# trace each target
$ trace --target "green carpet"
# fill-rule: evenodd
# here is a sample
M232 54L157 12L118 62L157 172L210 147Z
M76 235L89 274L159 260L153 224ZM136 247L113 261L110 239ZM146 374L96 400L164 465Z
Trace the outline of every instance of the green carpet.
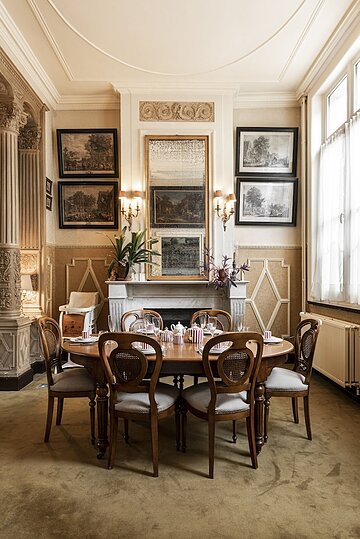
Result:
M239 423L237 445L231 444L231 424L221 423L217 427L214 481L207 478L207 424L189 415L187 454L175 452L175 426L173 417L159 424L159 478L151 477L152 469L149 430L145 422L130 423L130 444L126 447L120 435L114 469L106 470L106 460L97 461L96 450L91 446L87 399L65 399L63 423L60 427L53 426L49 444L43 444L47 398L44 375L36 375L34 381L20 392L0 392L0 538L13 538L160 538L281 539L330 538L343 539L360 538L360 406L327 382L314 375L311 398L313 441L307 441L301 404L299 426L292 423L290 399L273 398L270 412L269 441L259 457L258 471L251 468L244 422Z

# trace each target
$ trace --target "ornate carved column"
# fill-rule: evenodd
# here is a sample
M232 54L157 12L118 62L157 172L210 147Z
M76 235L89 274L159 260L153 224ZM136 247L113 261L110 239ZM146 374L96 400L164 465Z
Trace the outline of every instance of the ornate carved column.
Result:
M9 100L0 102L0 377L14 381L3 388L14 389L18 388L20 377L26 378L26 373L31 372L30 363L30 319L21 316L20 272L19 225L19 194L18 171L18 137L19 129L25 125L27 118L22 106L17 100Z

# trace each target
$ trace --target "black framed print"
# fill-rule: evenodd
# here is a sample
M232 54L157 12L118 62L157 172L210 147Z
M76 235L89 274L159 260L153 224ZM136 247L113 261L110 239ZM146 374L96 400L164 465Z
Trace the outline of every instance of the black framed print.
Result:
M59 228L118 229L118 210L117 206L118 192L118 185L116 181L90 182L63 181L58 183L59 195Z
M52 195L52 189L53 183L50 179L46 177L46 194L51 195Z
M151 227L160 228L172 227L177 228L203 228L205 225L205 192L203 187L183 186L171 186L167 187L163 186L157 186L155 187L150 187L151 205L150 216L151 214Z
M118 154L117 129L58 129L57 134L59 174L59 178L107 178L118 177Z
M296 176L298 133L298 128L277 128L265 127L261 128L243 127L237 127L236 132L236 165L235 176L264 176L268 177L287 176Z
M46 195L46 209L50 211L52 211L52 200L53 202L52 196L51 196L47 194Z
M285 179L283 178L242 178L237 178L236 195L237 200L235 222L236 225L256 225L279 226L296 226L297 195L298 179L292 178Z

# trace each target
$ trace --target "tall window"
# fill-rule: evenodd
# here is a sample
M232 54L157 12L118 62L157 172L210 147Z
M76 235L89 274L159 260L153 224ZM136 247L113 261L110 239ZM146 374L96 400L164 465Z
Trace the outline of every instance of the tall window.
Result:
M313 265L311 299L331 303L351 304L360 308L360 112L348 116L348 102L359 103L357 93L360 88L359 77L359 62L352 66L354 75L352 84L349 83L348 77L344 77L327 95L324 110L327 137L320 148L319 171L313 195L316 200L314 216L313 243Z
M355 64L354 71L354 78L355 82L354 93L354 111L358 110L360 107L360 61L359 61Z

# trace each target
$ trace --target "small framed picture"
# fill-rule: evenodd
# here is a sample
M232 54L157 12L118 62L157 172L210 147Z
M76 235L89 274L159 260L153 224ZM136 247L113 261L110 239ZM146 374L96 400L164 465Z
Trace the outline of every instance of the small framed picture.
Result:
M150 187L150 205L151 227L158 228L164 228L168 227L177 228L201 228L205 227L206 214L205 211L205 191L203 187L183 186L157 186L155 187Z
M59 228L85 228L114 229L118 229L118 209L117 205L118 191L118 185L117 181L88 182L66 181L61 181L58 183L59 203Z
M51 195L52 195L52 189L53 183L50 179L46 177L46 194Z
M296 226L296 221L297 193L298 179L270 178L237 178L236 200L237 198L235 225Z
M58 129L57 134L59 173L59 178L112 178L118 177L118 156L117 129Z
M236 176L264 176L268 177L287 176L295 176L296 172L297 152L298 128L273 128L269 127L255 128L237 127L236 132Z
M52 203L53 199L50 195L46 194L46 209L50 211L52 211Z

